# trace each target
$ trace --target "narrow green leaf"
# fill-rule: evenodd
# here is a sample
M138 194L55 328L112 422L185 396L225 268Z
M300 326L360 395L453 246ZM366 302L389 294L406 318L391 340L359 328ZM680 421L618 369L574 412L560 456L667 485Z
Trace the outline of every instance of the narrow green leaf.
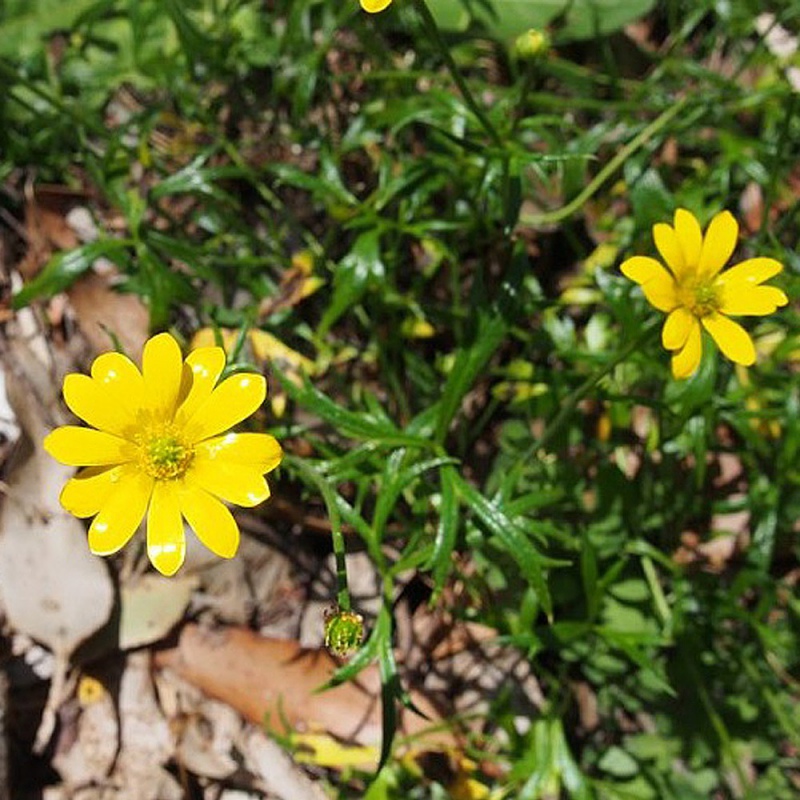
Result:
M277 365L273 363L271 368L290 397L299 404L333 426L339 433L363 440L372 441L387 446L406 446L429 449L435 446L429 439L409 435L399 430L384 418L379 419L369 413L349 411L336 403L307 381L300 387L289 381Z
M403 468L403 462L406 457L406 451L402 449L394 452L386 462L373 516L373 528L380 538L391 513L395 506L401 494L407 486L427 472L441 466L457 463L455 459L444 457L431 458Z
M523 531L500 509L488 500L460 476L456 474L455 483L459 495L487 527L500 541L508 553L518 564L524 577L538 594L541 605L549 620L552 621L552 601L542 568L557 563L541 555L533 546Z
M433 601L440 595L452 566L452 555L456 542L460 517L460 509L456 478L456 469L451 466L446 466L439 471L441 490L441 498L439 512L439 519L432 553L426 569L432 570L434 585Z
M58 253L51 258L39 274L14 296L12 303L14 308L21 308L37 297L48 297L65 290L84 273L88 271L96 260L103 257L120 264L125 264L133 241L125 239L101 239L72 250Z

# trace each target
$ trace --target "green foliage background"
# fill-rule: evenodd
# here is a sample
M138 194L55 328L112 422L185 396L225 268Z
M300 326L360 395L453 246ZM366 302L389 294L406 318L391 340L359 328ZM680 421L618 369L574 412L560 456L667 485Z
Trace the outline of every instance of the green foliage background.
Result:
M86 0L0 4L0 176L2 209L19 216L22 178L92 189L99 214L121 214L125 230L54 258L15 299L20 304L61 291L104 255L123 270L124 288L148 299L154 330L173 324L188 337L201 326L262 327L314 361L317 375L297 385L281 361L270 368L292 401L274 430L291 454L300 440L311 455L289 457L279 480L302 504L325 500L331 521L352 527L384 577L384 604L364 647L339 678L377 658L386 684L386 745L390 740L394 699L403 699L392 652L392 612L401 577L416 570L435 605L452 601L455 584L462 588L453 615L488 625L532 662L548 705L521 730L510 702L498 699L485 733L502 732L491 755L503 777L476 776L502 798L796 798L800 776L798 544L798 317L795 305L750 326L760 344L760 363L743 377L707 347L701 370L687 382L673 382L654 327L656 314L616 268L626 255L652 252L650 226L686 206L705 223L724 207L738 213L745 189L760 190L764 209L757 232L741 240L740 256L771 255L786 265L779 283L793 299L798 288L798 94L786 73L800 58L772 53L753 22L762 4L748 1L430 2L451 58L486 117L482 121L464 99L415 2L398 0L383 15L367 16L352 2L309 0ZM309 251L325 287L305 301L261 318L256 309L275 295L293 254ZM366 794L370 799L446 797L446 789L390 761ZM747 513L747 535L734 555L714 565L690 544L724 538L735 512ZM546 25L553 46L533 61L514 57L513 33ZM592 687L600 723L590 731L578 725L577 684ZM797 37L800 3L771 3L774 20ZM637 46L619 28L647 13L647 37ZM330 785L335 796L359 796L360 777Z

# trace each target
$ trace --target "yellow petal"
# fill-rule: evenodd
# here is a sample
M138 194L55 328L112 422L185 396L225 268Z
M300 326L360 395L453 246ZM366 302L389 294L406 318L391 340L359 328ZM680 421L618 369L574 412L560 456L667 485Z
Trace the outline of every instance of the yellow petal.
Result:
M676 277L680 277L685 271L687 264L677 236L675 230L667 224L663 223L659 223L653 226L653 236L656 247L664 261Z
M746 260L723 272L716 279L717 284L728 286L743 284L749 286L754 286L762 283L782 271L783 265L775 259L763 257L758 257Z
M46 451L59 462L72 466L98 466L120 464L133 460L135 453L134 447L130 442L106 432L75 426L63 426L54 430L45 437L43 444Z
M186 359L186 364L190 369L192 377L191 387L187 396L176 413L175 422L181 426L190 418L201 404L207 400L225 367L226 359L225 352L221 347L201 347L191 352Z
M94 516L101 510L116 487L127 467L118 466L109 468L105 467L89 467L80 471L77 475L68 481L62 489L59 500L63 508L75 516L82 518Z
M685 209L680 208L676 210L674 219L675 233L683 255L685 264L689 266L696 266L700 261L703 239L702 230L698 221L692 213Z
M109 402L120 406L126 410L132 419L144 403L144 381L140 371L132 361L121 353L110 352L102 354L95 359L91 368L91 376L103 389L109 398Z
M726 288L724 293L720 310L723 314L760 316L773 313L777 308L785 305L789 302L786 294L780 289L770 286L749 286L745 284L736 284Z
M154 488L147 519L147 550L150 561L162 575L169 576L174 575L183 563L185 556L185 539L183 522L179 500L180 489L175 481L157 481Z
M708 227L703 243L698 266L698 272L712 277L725 265L732 255L737 243L738 231L738 223L730 212L724 211L714 217Z
M701 329L699 323L695 320L690 330L683 348L673 355L671 364L673 376L677 379L689 378L697 369L700 362L702 351L702 338Z
M135 425L135 418L126 406L122 404L116 392L105 385L85 375L79 374L71 374L66 376L63 387L64 398L71 411L91 426L124 438L130 438Z
M176 340L169 333L162 333L148 340L144 346L142 371L145 385L147 406L161 418L173 419L182 383L183 371L183 362L180 348Z
M234 556L239 546L240 532L232 515L223 503L197 486L186 485L180 496L181 509L183 514L200 541L209 549L217 555L224 558L230 558Z
M266 500L270 494L267 483L262 474L256 467L202 458L196 455L191 467L186 476L187 483L195 484L225 501L246 507L252 507Z
M725 356L734 362L746 366L752 365L756 358L755 348L751 338L742 326L722 314L715 313L702 318L703 325Z
M266 396L266 382L263 376L253 373L241 373L228 378L215 388L210 396L200 405L184 427L184 434L191 442L197 442L223 432L252 414L260 407Z
M370 13L376 13L381 11L388 7L391 4L392 0L360 0L362 9Z
M621 266L621 271L629 278L640 284L647 300L656 308L662 311L668 312L674 309L678 304L675 288L675 281L672 275L656 260L648 257L640 256L635 256L626 260Z
M149 476L137 470L127 470L116 485L116 489L110 494L99 513L92 522L88 534L89 547L93 553L100 555L110 555L123 547L135 532L143 518L153 490L154 480Z
M665 348L671 350L679 350L683 348L687 340L692 327L697 324L696 319L692 313L687 309L683 307L678 307L671 312L667 318L662 331L662 343Z
M231 462L242 465L255 466L259 469L261 474L268 472L277 467L282 458L282 450L278 442L271 435L256 433L229 433L222 436L207 440L196 446L196 456L214 460Z

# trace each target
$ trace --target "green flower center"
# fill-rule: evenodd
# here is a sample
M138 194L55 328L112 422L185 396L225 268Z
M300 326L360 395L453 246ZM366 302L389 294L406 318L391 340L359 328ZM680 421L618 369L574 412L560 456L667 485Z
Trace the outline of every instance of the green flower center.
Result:
M714 278L708 278L691 276L678 286L678 298L681 305L689 310L699 319L710 315L719 310L722 304L721 287L717 285Z
M194 448L185 442L173 431L168 428L163 430L146 434L138 438L140 467L148 474L157 480L171 480L181 477L187 470L194 456Z

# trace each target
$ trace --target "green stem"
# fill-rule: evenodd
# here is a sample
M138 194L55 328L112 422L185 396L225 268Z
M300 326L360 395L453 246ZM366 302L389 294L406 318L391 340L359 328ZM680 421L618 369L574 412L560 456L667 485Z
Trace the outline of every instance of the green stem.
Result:
M502 149L503 141L498 132L475 99L468 85L461 74L439 29L427 5L425 0L413 0L416 9L422 20L426 30L443 57L446 66L461 93L466 104L478 119L495 145Z
M671 632L672 622L672 613L661 585L652 560L648 555L641 556L641 565L652 596L655 609L662 624L667 630Z
M523 460L546 447L560 430L583 398L587 396L592 389L619 364L625 360L652 336L657 327L658 321L654 320L644 327L640 335L634 339L615 356L601 368L589 376L564 400L558 413L547 426L539 439L530 446L524 456Z
M337 602L338 610L347 612L351 610L351 603L348 585L346 561L346 547L341 528L341 519L336 502L334 489L330 485L326 479L302 459L284 454L284 462L298 472L303 479L312 484L318 489L326 505L330 521L333 549L336 564Z
M590 183L571 201L560 208L539 214L522 215L520 221L524 224L530 226L538 226L556 223L570 216L583 206L599 189L624 163L630 156L645 144L683 110L689 99L684 97L665 111L645 128L626 145L622 147L612 159L601 169Z

